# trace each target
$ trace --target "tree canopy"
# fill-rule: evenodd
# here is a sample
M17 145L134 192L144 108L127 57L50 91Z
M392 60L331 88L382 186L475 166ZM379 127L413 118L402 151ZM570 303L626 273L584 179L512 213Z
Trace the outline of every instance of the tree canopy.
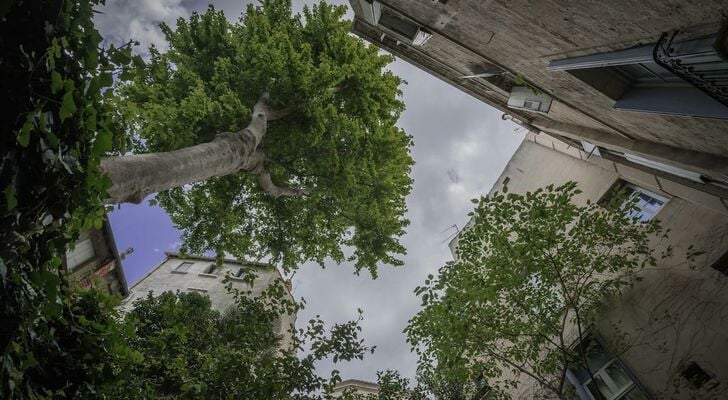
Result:
M98 395L110 399L146 399L163 398L196 399L320 399L341 378L335 372L329 377L321 377L315 372L316 362L329 356L338 361L360 358L369 350L358 336L359 332L358 321L350 321L327 329L320 319L311 319L304 329L291 333L294 342L290 348L281 347L279 333L272 328L280 314L300 306L272 291L255 299L238 294L235 303L221 313L212 309L210 299L197 293L166 292L145 297L134 302L134 308L125 316L119 328L125 335L125 345L137 356L124 359L125 364L117 364L118 375L97 387ZM302 358L296 353L308 345L312 350Z
M346 9L322 3L293 15L290 0L263 0L260 5L249 5L238 23L230 23L222 12L210 7L205 13L178 20L175 28L161 26L170 48L165 53L151 47L149 62L138 62L121 77L126 79L116 88L127 123L129 149L141 153L173 151L213 140L219 133L240 131L249 123L254 105L267 93L267 104L285 116L270 122L258 148L265 157L263 166L276 186L300 189L300 196L270 197L252 175L242 170L157 194L156 199L183 232L183 252L226 252L241 259L268 255L288 269L310 259L322 264L328 256L337 262L349 260L375 274L377 263L402 264L396 256L406 251L398 240L407 225L405 197L411 190L411 138L395 125L404 107L399 98L401 80L385 68L394 59L349 34L350 22L342 19ZM353 254L345 255L343 246L352 246Z
M636 205L623 196L616 196L606 207L595 203L577 204L575 198L580 192L573 181L558 187L549 186L524 195L507 193L507 188L478 200L470 223L458 238L456 260L442 267L437 277L431 276L415 292L422 296L423 308L410 322L406 330L410 341L419 354L423 365L435 365L439 373L457 380L484 378L490 387L490 398L508 398L514 388L524 389L524 382L532 382L537 391L565 399L570 387L565 379L567 368L588 365L585 346L577 345L596 321L600 305L607 296L615 296L632 283L636 273L646 266L654 266L658 258L669 254L655 254L649 240L663 233L657 221L641 222L635 214Z

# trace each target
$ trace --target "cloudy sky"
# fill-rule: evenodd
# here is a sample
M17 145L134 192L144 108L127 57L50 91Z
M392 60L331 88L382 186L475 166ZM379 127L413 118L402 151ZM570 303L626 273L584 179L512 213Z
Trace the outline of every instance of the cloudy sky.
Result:
M364 309L363 334L368 344L377 346L377 351L364 360L336 366L344 378L375 380L377 370L395 369L410 377L414 375L417 358L410 352L402 331L410 317L416 313L420 304L412 290L424 281L425 277L451 258L447 244L448 240L455 232L453 226L463 226L472 205L469 200L488 191L524 137L513 123L501 120L501 113L401 60L397 60L390 68L409 83L403 89L406 107L399 125L415 138L413 156L416 162L413 170L414 188L408 200L410 226L403 241L408 250L404 267L380 267L380 277L373 281L368 275L354 276L352 266L332 265L325 269L305 264L294 277L294 296L306 298L308 308L298 315L299 324L304 324L312 316L318 314L328 323L341 322L355 318L357 308ZM110 216L119 249L134 248L134 253L124 260L124 266L130 285L163 259L164 251L175 250L179 244L179 235L162 209L145 205L124 205ZM143 49L151 44L166 49L158 24L162 21L172 25L176 19L206 9L206 1L160 0L108 0L96 21L106 41L119 44L132 39L140 41ZM222 9L231 20L237 20L247 1L213 1L216 8ZM294 8L298 10L310 1L294 0ZM320 372L327 375L333 365L323 364ZM336 0L335 3L348 4L346 0Z

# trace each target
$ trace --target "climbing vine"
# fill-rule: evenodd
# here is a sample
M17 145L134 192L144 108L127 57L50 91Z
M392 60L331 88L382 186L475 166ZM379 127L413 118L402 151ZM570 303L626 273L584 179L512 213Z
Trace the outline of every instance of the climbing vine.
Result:
M129 46L101 50L101 37L92 23L93 9L101 1L31 1L15 0L0 4L0 90L6 99L0 124L3 133L0 140L0 270L0 392L10 398L72 397L106 372L96 366L105 364L116 339L108 320L114 303L94 293L74 294L68 286L61 262L67 246L75 241L82 230L101 227L105 213L101 200L110 182L98 171L99 158L114 148L115 119L111 87L114 75L132 60Z

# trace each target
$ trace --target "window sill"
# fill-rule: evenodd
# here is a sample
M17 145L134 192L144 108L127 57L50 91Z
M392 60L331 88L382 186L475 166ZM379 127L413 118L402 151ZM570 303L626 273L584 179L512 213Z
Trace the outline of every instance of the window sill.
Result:
M212 278L217 278L217 275L213 274L203 273L199 273L198 276Z
M185 271L172 270L171 273L182 274L189 274L187 273L189 272Z
M189 292L190 291L203 292L208 292L208 290L206 289L190 287L188 287Z
M238 277L232 276L230 276L229 279L233 281L244 282L245 282L245 278Z

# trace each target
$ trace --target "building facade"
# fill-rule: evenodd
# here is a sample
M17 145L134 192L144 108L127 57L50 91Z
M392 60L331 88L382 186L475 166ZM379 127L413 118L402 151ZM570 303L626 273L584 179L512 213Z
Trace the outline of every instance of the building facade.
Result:
M269 264L237 261L233 259L224 259L221 267L217 265L215 258L209 257L180 256L174 253L166 253L165 259L137 282L129 288L129 296L122 302L121 311L125 312L133 308L134 301L145 297L150 293L158 295L166 291L196 292L209 297L213 309L223 311L234 304L234 296L226 288L228 280L232 288L245 292L250 291L247 295L254 297L261 295L263 291L274 285L282 285L287 299L293 301L289 280L285 281L278 270ZM290 330L295 324L295 315L287 314L280 316L274 327L275 332L281 336L281 348L290 348L293 338ZM246 275L255 274L252 286L247 282Z
M700 184L709 188L728 185L728 96L727 25L728 3L718 0L680 1L649 0L638 2L623 0L600 2L561 0L350 0L355 15L352 31L363 38L502 111L510 118L535 133L542 131L565 140L585 140L613 151L628 152L640 157L686 170L700 177Z
M693 188L676 175L668 176L656 170L651 173L618 157L602 157L605 149L593 148L589 151L570 145L545 134L529 134L506 167L491 192L501 191L505 184L511 193L525 193L552 184L557 185L576 180L582 193L575 198L578 203L598 202L610 194L615 185L620 185L638 196L642 219L658 218L665 229L670 229L669 239L655 238L652 244L658 254L671 245L676 256L659 262L658 268L640 272L640 279L617 299L609 299L591 338L599 342L590 358L590 365L596 370L593 379L582 371L570 371L568 378L576 386L578 397L583 400L597 400L590 391L601 390L608 400L627 399L715 399L728 398L728 362L724 359L728 351L728 250L728 209L722 197ZM539 393L536 385L526 377L520 377L522 384L511 393L516 399L532 399ZM691 244L706 252L697 259L698 267L692 270L679 255L684 255ZM609 348L618 325L633 346L622 348ZM454 253L457 245L456 238L450 245Z
M110 225L106 220L100 229L95 229L82 233L73 247L67 250L64 260L64 266L68 272L70 285L84 289L92 287L110 294L114 294L124 298L128 293L128 288L121 261Z
M358 396L370 396L374 397L378 395L380 388L378 384L370 382L354 379L347 379L337 384L334 388L331 394L331 398L339 398L346 394Z

